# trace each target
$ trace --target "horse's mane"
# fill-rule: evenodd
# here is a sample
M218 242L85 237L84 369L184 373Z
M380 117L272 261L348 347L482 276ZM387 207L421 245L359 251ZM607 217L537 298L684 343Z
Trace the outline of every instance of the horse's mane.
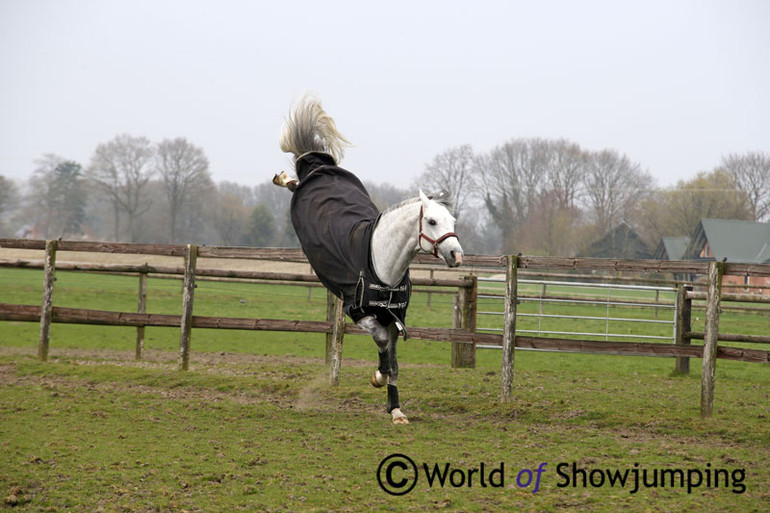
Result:
M447 208L451 213L453 209L451 194L446 190L442 190L434 194L428 194L428 198ZM382 212L383 214L395 210L412 203L420 201L420 196L406 199L397 204L392 205L388 207Z

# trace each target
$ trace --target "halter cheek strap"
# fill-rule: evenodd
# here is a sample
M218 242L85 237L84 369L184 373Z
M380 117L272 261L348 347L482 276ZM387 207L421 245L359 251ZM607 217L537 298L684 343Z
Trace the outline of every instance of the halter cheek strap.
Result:
M433 256L438 258L438 248L439 244L448 238L453 237L459 239L458 235L454 232L448 232L442 235L437 239L434 240L423 233L423 206L420 207L419 224L419 229L418 246L422 251L422 239L426 240L433 248Z

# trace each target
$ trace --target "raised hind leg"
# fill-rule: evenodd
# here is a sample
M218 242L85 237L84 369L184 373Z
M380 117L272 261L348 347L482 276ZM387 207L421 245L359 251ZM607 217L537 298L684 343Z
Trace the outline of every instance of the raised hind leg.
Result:
M379 366L372 376L371 381L372 385L378 388L387 385L388 400L387 405L387 411L391 414L393 422L397 424L408 424L407 416L401 412L397 386L398 368L396 356L396 343L398 335L398 329L394 323L385 328L371 315L358 322L359 326L372 336L378 347L379 355Z
M273 178L273 183L279 186L288 188L293 193L300 182L296 179L291 179L285 172L281 171L280 173L276 173Z
M378 347L379 359L379 368L372 374L371 381L372 386L379 388L385 386L388 382L388 377L390 374L390 359L389 355L390 335L388 329L379 323L374 316L367 316L358 322L359 327L371 335Z

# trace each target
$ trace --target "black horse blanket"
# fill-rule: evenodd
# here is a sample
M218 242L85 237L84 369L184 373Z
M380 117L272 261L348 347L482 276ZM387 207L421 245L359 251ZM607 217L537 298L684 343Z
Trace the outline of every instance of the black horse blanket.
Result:
M380 214L360 180L352 173L337 166L329 154L313 152L301 156L296 162L296 171L299 181L292 198L291 207L292 223L305 255L324 286L342 300L347 314L356 322L368 315L375 315L380 323L387 326L396 319L404 323L411 290L411 284L408 271L397 287L390 288L379 281L374 272L371 260L371 238Z

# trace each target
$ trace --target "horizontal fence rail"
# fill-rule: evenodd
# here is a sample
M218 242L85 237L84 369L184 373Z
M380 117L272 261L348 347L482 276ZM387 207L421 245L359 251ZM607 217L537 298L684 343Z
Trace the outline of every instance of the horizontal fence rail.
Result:
M683 356L701 358L702 346L684 346L629 342L612 342L517 336L516 348L540 351L551 351L646 356L664 356L668 357ZM180 327L181 315L167 314L143 314L61 307L52 307L53 322L69 324L84 324L137 327ZM263 331L276 331L329 334L333 332L333 323L326 321L311 321L271 319L231 318L193 316L192 324L194 328L213 329L229 329ZM502 336L493 334L475 333L461 329L414 327L408 329L413 338L421 340L456 342L467 344L475 344L479 347L501 347ZM40 321L41 307L30 305L15 305L0 303L0 321L35 322ZM731 360L770 363L769 352L740 348L719 347L720 357ZM364 331L354 325L347 325L344 333L354 335L366 335Z
M56 270L115 273L145 273L183 276L185 272L184 266L163 266L144 264L140 265L122 264L100 264L61 262L56 265ZM207 268L198 268L195 276L208 277L233 278L252 280L302 282L320 284L319 278L314 274L309 274L277 272L230 270ZM468 281L463 279L415 277L411 279L413 285L439 287L469 287ZM46 263L41 260L32 261L0 259L0 268L17 268L44 269Z

